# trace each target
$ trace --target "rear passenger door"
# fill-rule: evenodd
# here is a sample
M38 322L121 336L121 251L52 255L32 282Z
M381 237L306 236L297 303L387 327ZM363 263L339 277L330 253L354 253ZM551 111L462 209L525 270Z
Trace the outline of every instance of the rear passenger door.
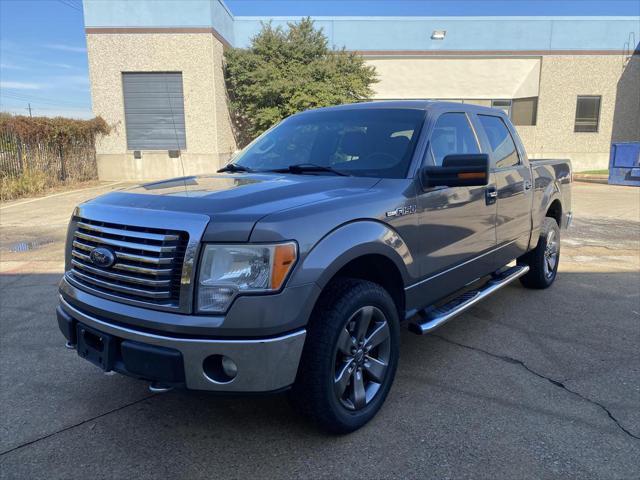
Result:
M495 185L497 209L496 225L497 247L508 247L512 259L525 252L528 246L531 228L532 185L531 170L521 157L513 137L504 119L498 115L477 114L477 119L481 127L479 134L483 139L486 150L490 154L491 164Z
M472 186L468 187L436 187L418 192L417 199L422 247L421 252L421 269L424 278L420 286L419 298L427 304L463 286L471 280L491 271L491 267L484 264L490 257L482 255L495 247L495 204L486 205L486 186ZM482 154L479 142L466 112L447 112L442 114L435 120L429 136L429 143L423 165L441 166L445 156L453 154Z

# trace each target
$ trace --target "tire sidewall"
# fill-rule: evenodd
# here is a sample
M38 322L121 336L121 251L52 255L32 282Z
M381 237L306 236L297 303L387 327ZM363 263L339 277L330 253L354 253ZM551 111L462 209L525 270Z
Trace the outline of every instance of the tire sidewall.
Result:
M329 343L332 347L328 356L323 361L325 402L338 422L344 426L345 431L355 430L369 421L381 407L385 400L392 385L396 373L399 355L399 321L396 306L387 292L379 286L370 282L360 281L359 283L368 284L366 290L354 289L356 295L350 295L349 290L335 302L340 310L333 313L340 315L341 319L338 327L333 329ZM387 319L390 332L390 355L387 375L382 386L368 405L358 411L351 411L343 406L334 393L334 381L335 369L334 360L336 356L338 340L340 333L355 312L364 306L372 306L381 310Z
M550 286L554 281L557 275L560 262L561 245L560 230L556 221L552 218L546 217L543 223L543 227L540 236L539 250L537 257L538 266L541 278L546 286ZM553 270L553 274L548 278L545 274L545 253L547 246L547 239L548 235L551 231L555 231L555 235L557 239L558 248L557 253L557 260Z

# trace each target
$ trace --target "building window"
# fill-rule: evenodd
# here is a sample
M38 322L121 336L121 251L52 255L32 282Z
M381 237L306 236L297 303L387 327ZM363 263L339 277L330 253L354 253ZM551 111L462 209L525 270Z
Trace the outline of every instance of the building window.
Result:
M492 101L488 99L464 99L463 102L464 104L479 105L477 106L491 107L492 105Z
M511 116L511 112L512 102L511 100L500 99L502 100L492 100L491 103L491 107L494 108L504 111L505 114L509 117Z
M529 98L512 99L511 116L511 120L514 125L536 125L537 117L537 111L538 97L531 97Z
M600 110L601 96L578 96L577 101L575 121L574 132L598 132Z
M128 150L186 150L186 139L184 113L184 103L182 73L178 72L146 72L142 73L122 73L127 144Z

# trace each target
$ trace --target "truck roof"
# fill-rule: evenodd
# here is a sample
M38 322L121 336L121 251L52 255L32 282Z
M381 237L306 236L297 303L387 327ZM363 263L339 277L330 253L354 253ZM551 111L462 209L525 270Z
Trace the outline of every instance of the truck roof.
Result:
M448 110L471 111L479 111L490 112L494 114L502 111L491 108L473 104L424 99L416 99L412 100L389 100L371 101L318 108L301 112L301 114L308 112L342 110L365 109L402 109L425 110Z

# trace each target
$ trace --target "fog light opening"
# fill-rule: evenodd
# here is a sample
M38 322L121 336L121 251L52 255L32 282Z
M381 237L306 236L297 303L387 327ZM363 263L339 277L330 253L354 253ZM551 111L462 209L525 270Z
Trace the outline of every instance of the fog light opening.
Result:
M203 363L203 368L205 376L212 381L218 383L230 383L237 375L238 371L236 363L230 358L224 355L214 354L216 355L211 355L206 358Z

